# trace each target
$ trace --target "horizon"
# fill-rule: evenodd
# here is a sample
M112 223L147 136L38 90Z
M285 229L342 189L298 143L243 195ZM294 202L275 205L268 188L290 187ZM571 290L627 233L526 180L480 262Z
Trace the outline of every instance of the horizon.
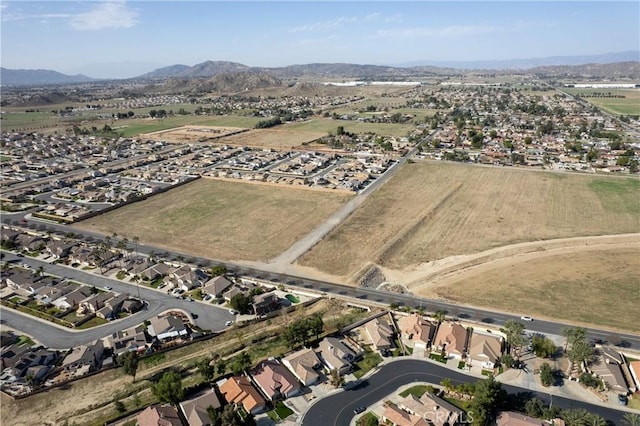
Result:
M0 7L2 17L1 66L10 69L47 69L69 74L84 74L93 78L125 78L137 76L162 67L178 64L191 66L210 60L237 62L252 67L280 67L298 64L321 63L343 63L400 66L421 62L464 62L507 61L568 56L587 56L640 50L640 3L631 1L607 2L576 1L562 2L489 2L485 1L423 2L222 2L120 1L34 2L2 1Z

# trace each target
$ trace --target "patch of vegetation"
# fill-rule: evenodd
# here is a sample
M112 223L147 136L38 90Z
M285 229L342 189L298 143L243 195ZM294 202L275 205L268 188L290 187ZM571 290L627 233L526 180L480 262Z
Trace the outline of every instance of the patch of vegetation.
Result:
M464 369L466 365L466 362L464 361L459 361L458 364L457 368L460 369Z
M400 397L406 397L412 395L419 399L423 394L427 392L434 394L437 393L437 389L430 385L418 385L407 389L400 393Z
M108 321L102 318L96 317L95 317L91 319L82 324L77 327L79 329L86 329L101 325L108 323Z
M278 421L283 420L292 414L293 414L293 411L285 405L282 401L278 401L274 410L272 410L267 413L269 417L273 420L277 422Z
M159 354L154 354L142 359L143 364L148 367L150 367L159 364L165 360L165 354L163 353L157 353Z
M121 270L122 271L118 271L116 275L116 278L120 280L124 280L126 278L127 274L126 272Z
M628 179L595 179L589 182L590 189L596 194L605 210L615 213L623 213L640 214L640 197L634 196L640 193L640 180L630 178Z
M382 357L376 352L366 352L362 360L356 363L358 369L352 374L358 379L375 367L382 361Z
M31 346L35 345L35 343L30 337L23 335L21 335L18 340L18 345L27 345Z
M429 353L429 358L445 364L446 364L447 361L445 357L440 354L432 353L430 355Z

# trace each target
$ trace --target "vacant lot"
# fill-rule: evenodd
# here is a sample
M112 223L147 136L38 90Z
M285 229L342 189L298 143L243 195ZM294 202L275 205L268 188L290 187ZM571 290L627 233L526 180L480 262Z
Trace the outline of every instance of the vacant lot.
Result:
M572 174L565 174L431 162L407 165L380 189L369 197L359 209L310 251L300 258L300 264L348 278L369 262L377 263L388 268L400 270L415 267L423 263L458 255L478 252L495 247L522 242L566 237L638 232L640 228L640 179L609 178Z
M236 116L204 116L179 115L161 119L144 118L119 121L115 129L125 137L131 137L143 133L153 132L175 128L182 126L191 125L209 126L232 127L251 128L260 120L254 117Z
M138 236L141 242L178 250L185 253L223 260L266 260L286 249L332 213L351 196L347 195L290 188L284 188L234 182L200 179L181 187L77 224L81 228L128 237Z
M593 324L636 332L640 330L637 312L640 304L640 245L636 243L626 247L609 249L598 246L553 250L532 253L516 258L509 258L470 269L450 278L446 278L419 294L444 298L465 304L489 307L534 316L544 316L576 323Z
M355 133L373 133L385 136L405 136L416 127L412 124L397 124L375 123L369 123L346 120L336 120L325 118L315 118L307 121L287 125L287 129L304 132L312 132L321 133L325 135L336 132L338 126L342 126L346 132Z
M244 131L247 129L232 127L210 126L191 125L148 133L140 135L146 139L163 140L171 142L186 143L205 142L218 139L228 135Z
M289 130L290 124L273 128L265 129L255 129L219 139L217 142L234 145L287 150L288 149L296 149L305 144L327 135L327 132L315 131L311 130L309 131Z

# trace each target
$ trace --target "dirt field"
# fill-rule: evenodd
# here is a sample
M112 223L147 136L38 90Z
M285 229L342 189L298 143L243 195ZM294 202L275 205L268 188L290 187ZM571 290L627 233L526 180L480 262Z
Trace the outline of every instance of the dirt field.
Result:
M205 179L200 179L181 187L74 225L80 228L101 232L110 235L114 232L130 239L137 235L141 242L174 249L189 254L205 256L212 259L229 260L266 260L282 252L332 213L351 196L347 195L290 188L282 188L237 182L227 182Z
M288 130L286 125L268 129L254 129L241 133L219 139L217 142L227 144L263 148L284 149L296 149L304 144L327 135L327 132L313 131L308 131L304 132L298 131Z
M367 200L356 212L299 260L301 265L315 268L354 281L353 275L370 261L391 269L406 270L424 263L457 255L473 253L509 244L567 237L636 232L640 229L640 180L623 179L463 165L450 163L427 162L409 164Z
M411 291L424 296L442 298L465 304L488 307L536 317L547 317L580 324L593 324L635 332L640 331L640 322L637 316L640 297L640 238L636 237L634 242L611 244L594 244L538 251L517 256L511 256L441 277L434 282L410 287Z
M184 126L172 129L153 132L140 135L142 137L149 139L154 139L163 140L176 143L185 143L208 142L218 139L225 136L245 131L247 129L232 127L200 126L190 125L192 126Z

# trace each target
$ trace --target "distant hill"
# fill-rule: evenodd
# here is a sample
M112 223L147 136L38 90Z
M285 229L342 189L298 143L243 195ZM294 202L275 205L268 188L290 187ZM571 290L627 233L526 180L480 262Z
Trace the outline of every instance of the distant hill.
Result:
M239 72L220 73L208 78L177 78L173 77L167 78L163 85L150 85L145 91L148 93L190 93L194 94L199 93L215 92L220 93L234 93L263 88L282 86L283 81L267 72L259 71L245 71Z
M556 76L580 78L590 79L591 78L606 78L610 79L623 78L629 78L640 79L640 62L616 62L614 63L593 63L581 65L568 66L564 65L560 66L545 66L537 67L527 70L531 73L548 76Z
M401 67L420 67L424 66L445 67L460 69L513 70L525 70L538 67L549 66L566 66L592 64L600 64L620 62L640 61L640 51L624 51L593 55L556 56L550 57L504 60L468 61L435 61L425 60L395 65Z
M0 85L5 86L47 85L52 84L80 83L94 81L95 80L82 74L74 75L67 75L56 71L40 69L33 70L25 69L14 69L0 68Z
M149 73L144 74L138 77L139 79L161 78L173 77L176 78L193 78L210 77L222 73L231 73L248 71L252 68L242 64L226 61L207 61L193 66L179 65L174 65L157 69Z

